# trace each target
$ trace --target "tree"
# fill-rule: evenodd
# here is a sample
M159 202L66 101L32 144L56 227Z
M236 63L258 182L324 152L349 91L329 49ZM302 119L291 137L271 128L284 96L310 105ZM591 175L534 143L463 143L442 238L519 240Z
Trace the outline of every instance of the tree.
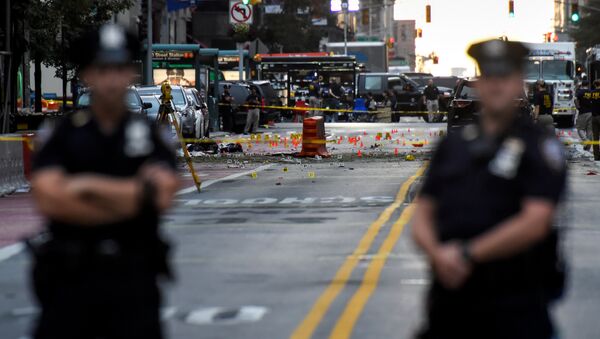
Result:
M293 52L318 51L320 38L325 35L322 28L312 25L312 17L332 17L326 8L329 2L324 2L321 0L286 0L282 2L283 12L276 15L266 15L263 24L258 31L259 38L272 50L281 50L285 52Z
M24 37L15 36L22 40L23 48L30 51L36 67L35 90L37 94L41 93L41 81L39 72L41 63L56 68L56 76L63 79L63 93L66 98L66 83L68 79L72 79L75 70L75 66L67 52L72 41L85 30L98 27L109 20L116 14L125 10L132 6L133 0L22 0L14 2L13 11L16 21L26 25L29 31L29 40L25 41ZM40 95L36 95L36 111L41 110ZM65 97L63 104L67 102Z
M580 7L581 18L580 18L579 22L573 24L573 25L569 32L570 34L577 43L580 56L589 47L600 44L600 25L600 20L598 19L600 16L600 0L589 0L586 5Z

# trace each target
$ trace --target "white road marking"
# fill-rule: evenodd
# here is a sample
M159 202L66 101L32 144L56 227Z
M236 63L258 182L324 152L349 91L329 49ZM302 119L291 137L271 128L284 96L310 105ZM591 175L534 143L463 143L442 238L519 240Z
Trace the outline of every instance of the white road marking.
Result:
M0 248L0 262L4 261L21 252L25 247L23 243L19 242L20 243L17 243Z
M254 172L259 172L269 168L275 164L268 164L266 165L260 166L254 169L243 172L237 173L218 179L208 180L202 183L201 187L204 188L208 187L216 183L237 178L248 175L250 175ZM177 192L176 195L180 195L190 193L196 191L196 186L190 186Z
M220 206L240 204L245 205L263 205L270 204L293 205L327 204L339 203L343 204L360 202L368 204L379 203L389 203L394 200L394 196L377 196L355 197L335 196L337 197L305 197L301 198L297 197L286 197L279 199L271 197L259 197L243 199L243 200L232 198L198 199L175 199L174 201L181 204L183 206L197 206L201 204L206 205Z
M185 317L184 321L189 324L196 325L224 324L228 325L255 322L261 320L268 311L267 307L257 306L243 306L238 309L232 309L220 307L210 307L193 310ZM223 312L227 312L230 311L234 313L231 318L219 318L219 314Z

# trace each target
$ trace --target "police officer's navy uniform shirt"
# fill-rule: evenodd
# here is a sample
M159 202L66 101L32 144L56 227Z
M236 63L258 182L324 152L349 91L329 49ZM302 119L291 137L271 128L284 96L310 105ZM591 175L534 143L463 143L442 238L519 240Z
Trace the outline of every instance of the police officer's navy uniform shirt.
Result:
M534 97L534 105L539 106L539 114L541 115L552 114L553 106L553 99L551 94L546 90L542 90L542 91L537 92Z
M439 95L440 93L438 88L434 85L428 85L424 90L424 95L427 101L428 100L437 100L439 99Z
M590 99L591 95L590 90L581 88L583 89L578 90L576 94L577 100L579 104L579 113L582 114L591 112L590 102L589 98Z
M159 129L142 118L128 113L112 134L106 134L101 131L91 112L87 110L80 110L64 118L34 156L33 171L53 167L60 168L68 174L77 174L88 173L120 178L127 178L135 176L144 164L159 163L176 170L176 162L174 153L165 143ZM48 226L54 236L74 238L80 240L87 239L92 240L106 238L112 238L129 243L134 242L138 243L147 235L150 239L154 239L158 223L158 212L152 211L145 211L132 219L114 224L95 227L82 227L52 220ZM148 215L149 212L154 212L154 215Z
M591 111L593 116L600 116L600 89L595 89L593 90L588 92L589 96L589 100Z
M566 167L563 147L557 139L535 125L527 118L516 118L510 132L495 140L486 140L475 125L466 126L461 132L448 135L440 144L432 159L421 194L434 200L436 207L434 225L440 242L472 239L482 234L519 213L524 199L537 198L557 203L565 188ZM525 253L513 257L475 266L473 273L462 289L468 291L487 295L532 288L537 282L531 281L529 274L531 267Z

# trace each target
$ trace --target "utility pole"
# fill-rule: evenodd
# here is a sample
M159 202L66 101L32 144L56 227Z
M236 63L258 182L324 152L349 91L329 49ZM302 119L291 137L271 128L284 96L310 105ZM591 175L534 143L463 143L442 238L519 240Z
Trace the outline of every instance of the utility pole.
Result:
M152 11L152 0L147 0L147 37L146 60L146 85L153 85L153 77L152 56L153 33L152 26L153 28Z
M236 44L238 45L239 60L238 64L239 72L239 79L240 81L244 80L244 62L243 43L239 42L241 43Z
M348 0L342 0L342 6L344 25L344 55L348 55L348 50L347 46L348 40L347 36L348 26Z

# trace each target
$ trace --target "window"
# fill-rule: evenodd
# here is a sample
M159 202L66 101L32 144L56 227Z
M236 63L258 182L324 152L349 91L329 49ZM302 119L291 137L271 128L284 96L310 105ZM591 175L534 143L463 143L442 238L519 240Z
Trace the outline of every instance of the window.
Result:
M369 76L365 77L365 91L381 91L383 88L382 82L383 78L378 76Z

